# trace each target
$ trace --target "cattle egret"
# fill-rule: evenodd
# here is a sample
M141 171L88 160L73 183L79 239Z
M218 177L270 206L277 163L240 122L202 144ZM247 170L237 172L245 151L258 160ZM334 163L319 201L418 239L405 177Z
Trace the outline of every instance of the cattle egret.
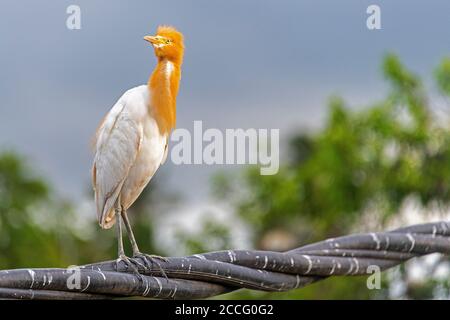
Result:
M125 92L104 118L97 130L94 143L95 155L92 170L92 177L98 221L102 229L108 229L117 223L118 249L118 255L117 266L119 261L124 261L126 265L136 270L133 264L139 264L136 260L128 258L124 252L122 237L122 219L126 228L133 249L133 258L141 258L148 264L147 260L157 257L143 254L139 250L126 212L139 196L159 167L166 160L169 136L176 123L176 100L180 81L184 47L183 42L183 35L174 28L169 26L159 26L155 35L143 37L153 46L157 61L157 65L149 79L147 85L140 85Z

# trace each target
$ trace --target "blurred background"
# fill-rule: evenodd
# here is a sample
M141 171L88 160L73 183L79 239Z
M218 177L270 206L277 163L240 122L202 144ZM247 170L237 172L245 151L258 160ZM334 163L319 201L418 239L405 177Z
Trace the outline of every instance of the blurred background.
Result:
M381 31L366 28L367 9L374 1L349 0L341 1L209 1L205 0L133 1L28 1L3 1L0 9L0 268L39 267L60 267L116 258L115 231L101 231L97 223L90 181L91 156L90 141L101 118L127 89L145 83L156 62L151 49L142 37L155 31L158 24L173 24L185 34L186 50L178 106L178 127L192 130L194 120L202 120L205 128L280 128L280 172L273 176L261 176L258 168L243 166L172 165L169 161L160 169L131 211L130 217L143 252L174 256L230 248L251 248L269 250L287 250L307 243L354 232L379 231L409 224L450 219L450 3L442 1L376 1L381 9ZM222 296L231 299L387 299L450 298L450 260L439 255L430 255L384 273L382 290L367 290L365 277L331 278L302 289L285 293L265 293L243 290ZM69 30L66 26L67 6L77 4L81 10L81 30Z

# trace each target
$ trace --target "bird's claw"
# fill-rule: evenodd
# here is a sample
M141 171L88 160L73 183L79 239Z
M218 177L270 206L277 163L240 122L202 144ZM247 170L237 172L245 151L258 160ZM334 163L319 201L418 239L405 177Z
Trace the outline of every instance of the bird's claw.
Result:
M168 278L164 270L161 265L157 260L164 261L162 262L167 262L168 260L167 258L155 255L150 255L139 252L138 252L133 255L134 260L135 259L140 258L144 263L146 267L145 269L151 271L153 267L153 263L157 265L159 270L163 276L167 279L169 279Z
M145 266L139 262L124 255L119 255L118 259L116 261L116 271L119 272L119 263L122 262L124 263L127 269L131 269L135 275L139 278L140 281L142 281L142 274L140 273L138 268L140 267L145 270Z

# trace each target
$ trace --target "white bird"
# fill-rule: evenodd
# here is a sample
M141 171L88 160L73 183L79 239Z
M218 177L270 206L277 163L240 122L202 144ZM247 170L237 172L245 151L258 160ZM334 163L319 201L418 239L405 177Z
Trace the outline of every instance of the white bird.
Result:
M95 154L92 172L92 177L98 220L102 229L109 229L117 222L118 248L118 262L122 260L129 266L137 262L125 256L123 245L121 219L124 223L133 249L133 258L143 258L147 263L147 258L156 257L142 254L139 250L128 219L127 210L136 200L167 156L168 141L171 130L175 127L176 115L176 101L181 73L181 67L184 49L182 34L172 27L166 26L159 26L155 36L147 36L143 38L152 44L158 61L157 65L149 79L147 85L142 85L126 91L105 117L97 130L94 146Z

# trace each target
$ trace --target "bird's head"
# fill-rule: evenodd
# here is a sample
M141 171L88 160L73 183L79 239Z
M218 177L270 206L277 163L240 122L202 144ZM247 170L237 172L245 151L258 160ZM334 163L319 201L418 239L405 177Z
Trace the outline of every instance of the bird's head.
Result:
M159 26L157 30L156 35L152 36L145 36L143 39L151 43L154 48L156 56L160 59L167 59L173 62L181 63L183 56L184 47L183 40L183 35L173 27L169 26Z

